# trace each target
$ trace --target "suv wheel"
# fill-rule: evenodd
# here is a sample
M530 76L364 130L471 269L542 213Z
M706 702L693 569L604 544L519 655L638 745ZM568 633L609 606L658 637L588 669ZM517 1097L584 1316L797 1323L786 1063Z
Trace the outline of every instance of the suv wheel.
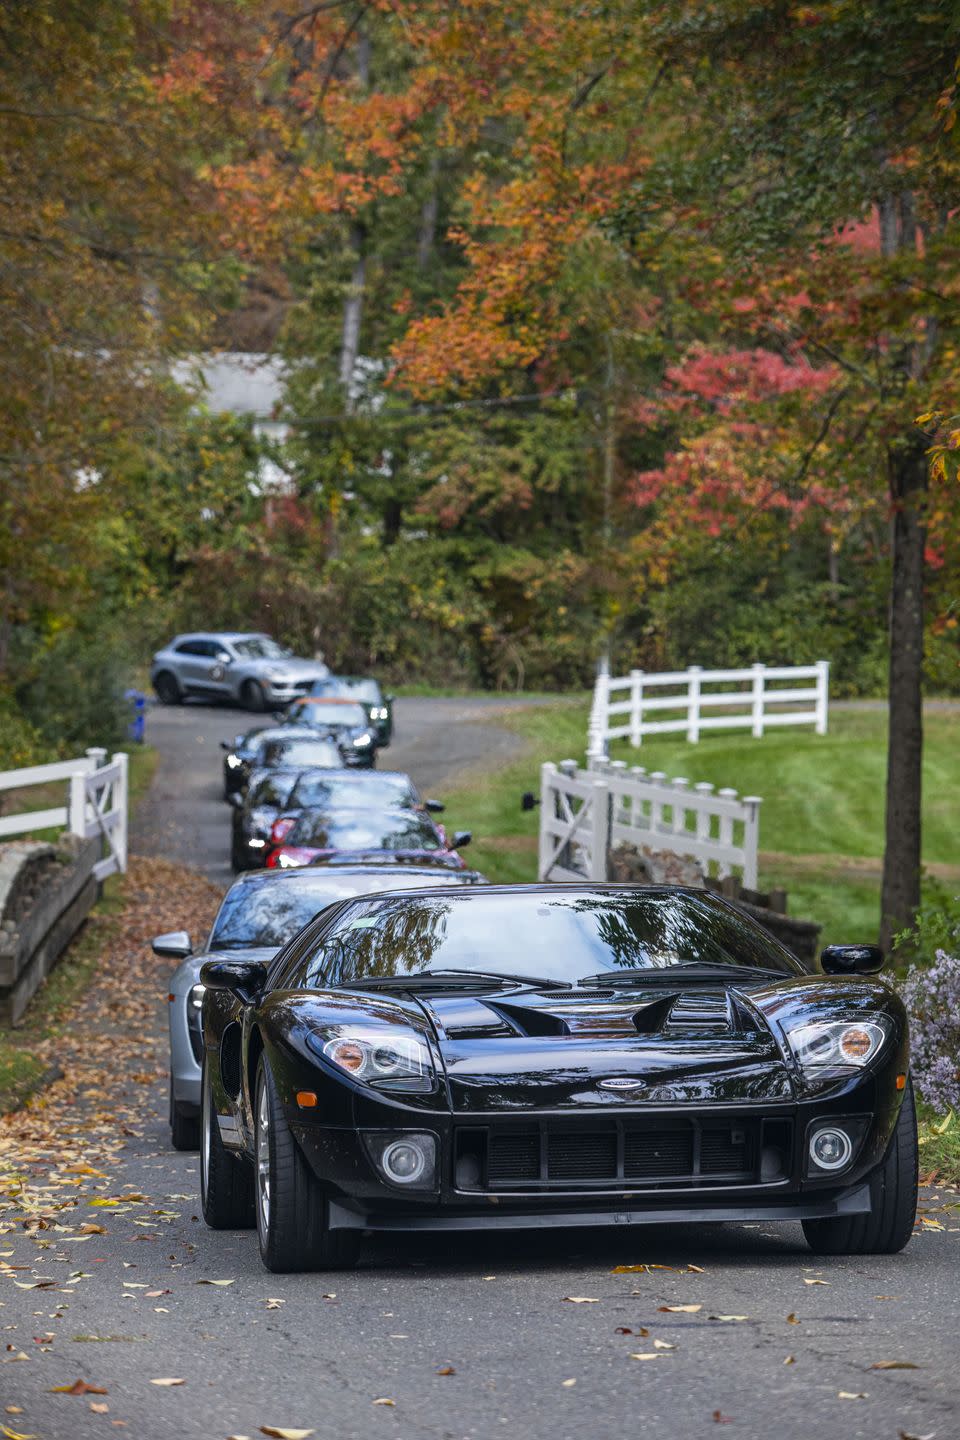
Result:
M247 680L241 688L240 697L244 708L255 713L263 713L267 708L267 697L263 688L257 681Z
M154 679L153 687L160 703L166 705L182 704L183 694L176 678L171 672L162 671Z

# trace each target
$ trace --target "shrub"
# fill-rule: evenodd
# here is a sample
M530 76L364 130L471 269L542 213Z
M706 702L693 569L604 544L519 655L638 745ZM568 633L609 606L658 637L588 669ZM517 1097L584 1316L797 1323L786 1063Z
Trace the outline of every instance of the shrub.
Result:
M931 966L912 966L902 986L902 995L911 1017L912 1072L922 1098L940 1114L960 1107L960 958L939 949Z

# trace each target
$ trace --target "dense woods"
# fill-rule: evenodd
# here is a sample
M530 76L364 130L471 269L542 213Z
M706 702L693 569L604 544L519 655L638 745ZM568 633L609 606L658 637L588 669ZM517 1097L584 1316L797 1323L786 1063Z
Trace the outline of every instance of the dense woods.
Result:
M960 687L956 461L960 434L957 64L960 12L941 0L919 9L905 0L657 0L574 5L486 0L330 0L316 5L208 0L11 0L0 18L0 326L0 702L5 740L0 760L110 728L113 697L160 638L186 624L259 626L342 667L374 667L394 680L558 688L584 685L602 648L643 667L831 659L835 693L891 695L888 913L906 915L918 892L921 680L941 692ZM212 414L171 377L171 361L220 347L279 353L287 361L282 451L256 436L250 419Z

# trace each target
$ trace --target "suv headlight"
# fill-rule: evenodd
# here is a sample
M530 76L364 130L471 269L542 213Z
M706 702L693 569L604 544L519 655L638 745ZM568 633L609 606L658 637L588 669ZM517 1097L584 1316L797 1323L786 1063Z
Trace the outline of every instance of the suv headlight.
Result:
M206 989L204 984L198 982L191 987L188 998L188 1004L194 1010L199 1011L202 1007L203 999Z
M891 1022L886 1016L878 1016L871 1020L825 1021L802 1024L792 1028L784 1026L787 1042L794 1057L806 1075L813 1077L822 1076L826 1070L849 1072L865 1067L877 1057L891 1032Z
M412 1092L429 1092L435 1088L435 1073L429 1048L425 1040L412 1029L402 1029L346 1026L325 1028L308 1034L306 1040L309 1047L340 1070L365 1084L379 1089Z

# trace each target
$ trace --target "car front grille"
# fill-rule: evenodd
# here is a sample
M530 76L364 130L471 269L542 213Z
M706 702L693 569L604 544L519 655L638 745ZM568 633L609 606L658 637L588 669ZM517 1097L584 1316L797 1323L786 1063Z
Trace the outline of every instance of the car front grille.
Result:
M684 1117L658 1124L636 1118L576 1125L552 1120L527 1127L513 1126L506 1128L462 1127L456 1132L455 1167L461 1156L469 1155L476 1180L466 1188L497 1190L561 1189L630 1186L749 1184L759 1181L761 1154L765 1144L775 1143L786 1155L792 1146L792 1128L789 1120L753 1117L733 1121Z

